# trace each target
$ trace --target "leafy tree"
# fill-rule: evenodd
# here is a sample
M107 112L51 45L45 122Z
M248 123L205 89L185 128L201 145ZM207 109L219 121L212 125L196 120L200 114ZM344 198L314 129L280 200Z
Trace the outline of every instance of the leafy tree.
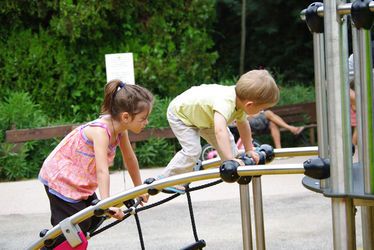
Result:
M21 90L29 92L50 117L63 116L80 121L90 119L98 114L102 98L103 87L106 81L104 59L106 53L134 52L136 81L161 97L173 96L193 85L211 81L213 73L213 65L217 58L217 53L212 50L213 42L211 35L214 18L215 1L156 1L149 5L147 1L130 0L126 1L115 0L107 1L80 1L76 0L46 1L33 0L27 1L13 1L5 0L0 3L0 30L2 31L0 41L0 86L10 90ZM0 100L6 96L4 91L0 95Z
M310 4L311 1L251 0L247 1L246 46L245 71L252 69L265 67L269 69L275 69L283 75L285 80L300 81L310 82L313 77L313 68L312 37L304 21L300 20L299 13ZM238 75L239 70L241 5L241 1L237 0L217 0L217 22L214 29L216 31L214 37L216 49L220 56L217 62L217 67L221 73L219 74L225 76Z

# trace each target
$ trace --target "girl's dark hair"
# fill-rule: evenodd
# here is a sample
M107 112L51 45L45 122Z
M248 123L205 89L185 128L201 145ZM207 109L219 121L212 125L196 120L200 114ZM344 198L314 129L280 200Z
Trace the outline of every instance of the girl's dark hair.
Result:
M120 113L128 112L132 118L136 115L146 110L150 110L153 104L154 99L152 93L145 88L138 85L126 84L123 83L119 80L112 80L105 85L104 94L104 100L101 109L101 114L109 114L115 119L117 119Z

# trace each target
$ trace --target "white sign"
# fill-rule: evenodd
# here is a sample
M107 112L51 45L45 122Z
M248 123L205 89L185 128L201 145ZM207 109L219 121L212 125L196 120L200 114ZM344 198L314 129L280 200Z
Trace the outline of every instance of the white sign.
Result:
M117 53L115 54L106 54L105 57L106 70L107 82L112 81L110 80L118 79L127 84L135 84L134 70L133 55L132 53Z

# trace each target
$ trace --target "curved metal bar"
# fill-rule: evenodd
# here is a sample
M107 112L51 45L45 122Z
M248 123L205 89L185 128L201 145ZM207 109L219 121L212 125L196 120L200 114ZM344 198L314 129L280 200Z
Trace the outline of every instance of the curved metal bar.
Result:
M274 149L274 154L276 158L281 157L286 157L305 156L313 156L318 155L318 147L316 146L311 146L309 147L304 147L286 148Z
M153 188L161 190L166 187L175 185L216 178L220 178L219 168L215 168L213 169L204 170L182 174L158 180L150 184L144 184L115 195L101 201L95 205L87 208L69 217L71 222L75 225L90 217L94 216L94 211L97 209L106 209L113 206L118 206L123 204L123 202L138 197L139 195L147 193L149 189ZM239 176L255 176L262 175L285 174L300 174L304 173L304 168L302 163L298 164L260 165L243 166L237 168ZM44 241L48 239L54 239L62 233L60 225L57 225L48 231L46 235L30 245L27 249L39 249L44 245Z
M340 15L347 15L351 13L351 9L352 3L344 3L337 6L337 13ZM317 9L317 14L322 17L324 16L324 8L325 7L321 6ZM300 12L300 18L305 21L305 17L306 9L305 9ZM371 1L369 4L369 8L371 12L374 12L374 1Z
M343 4L339 4L337 8L337 13L340 15L347 15L351 13L351 9L352 3L341 3ZM374 10L370 10L373 11L374 11Z
M304 172L304 167L302 163L300 163L295 164L283 164L263 165L241 166L237 168L237 173L238 171L239 176L252 176L269 175L273 175L294 174L303 174Z
M306 156L314 156L318 155L318 147L316 146L310 146L308 147L298 147L286 148L274 149L274 157L276 158L281 157L285 157ZM204 161L202 163L203 168L206 169L216 167L220 165L221 164L221 160L219 156L218 157ZM239 154L244 153L244 150L239 150Z

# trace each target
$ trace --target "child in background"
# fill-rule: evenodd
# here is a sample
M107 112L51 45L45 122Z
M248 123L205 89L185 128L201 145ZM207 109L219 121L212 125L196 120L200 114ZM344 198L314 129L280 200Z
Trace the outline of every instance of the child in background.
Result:
M357 122L356 117L356 97L354 89L354 80L352 80L350 84L349 94L350 100L350 119L352 131L352 144L356 146L357 146L358 140Z
M262 134L270 132L274 143L274 148L281 148L281 143L280 126L288 130L295 135L299 135L304 129L304 127L298 127L287 124L282 118L270 110L265 110L256 115L249 118L249 123L252 131L257 134Z
M236 160L243 166L243 161L234 158L238 155L238 150L235 144L234 138L227 128L229 124L236 120L238 130L243 142L246 153L254 158L258 162L259 158L258 154L253 150L251 130L247 120L247 115L253 115L276 104L279 98L279 90L274 80L267 70L252 70L241 76L235 86L224 86L215 84L203 85L193 87L179 95L170 103L167 113L167 118L171 128L179 142L182 148L172 159L162 173L158 178L162 178L192 171L194 166L199 158L201 151L200 136L202 137L217 150L222 161L229 160ZM166 188L166 190L182 193L185 187L177 186L176 187Z
M113 164L117 146L119 145L123 160L127 167L132 180L135 186L142 184L137 160L129 140L128 130L139 134L148 123L148 117L153 107L153 96L149 91L142 87L135 85L126 85L117 79L106 84L103 103L101 109L102 115L97 119L75 129L64 138L45 160L39 174L39 180L43 183L50 202L51 216L51 224L55 226L64 219L91 205L91 202L97 198L95 191L99 187L100 198L104 199L110 196L110 183L109 166ZM80 223L80 227L85 233L99 222L97 218L92 217ZM117 219L122 219L124 215L121 209L116 207L109 208L113 212L111 216ZM143 194L142 199L146 203L149 197Z

